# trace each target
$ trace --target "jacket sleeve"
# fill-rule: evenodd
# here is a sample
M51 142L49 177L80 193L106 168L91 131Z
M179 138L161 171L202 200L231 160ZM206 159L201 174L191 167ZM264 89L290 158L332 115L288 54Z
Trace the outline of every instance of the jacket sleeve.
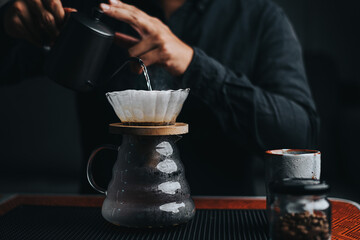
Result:
M198 48L194 47L194 55L191 63L181 79L183 86L191 88L191 93L206 104L216 116L223 131L237 141L245 145L249 141L255 141L257 147L263 150L275 148L312 148L316 146L319 125L319 121L303 67L301 48L290 24L283 12L279 8L276 12L270 11L263 13L263 27L260 34L261 38L258 48L258 55L256 59L254 79L250 79L245 75L231 70Z
M8 84L12 84L17 82L28 77L38 75L42 73L43 59L44 57L42 49L34 46L24 41L11 38L5 33L4 26L4 15L5 11L8 6L12 1L10 1L0 8L0 85Z

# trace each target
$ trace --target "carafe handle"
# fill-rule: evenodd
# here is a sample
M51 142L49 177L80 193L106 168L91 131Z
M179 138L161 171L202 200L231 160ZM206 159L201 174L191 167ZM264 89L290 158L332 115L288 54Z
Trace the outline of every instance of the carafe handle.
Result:
M118 151L118 148L120 147L113 145L107 144L99 147L92 152L88 160L87 167L87 179L92 188L101 193L106 195L107 194L106 189L99 186L98 186L94 180L92 172L92 164L95 157L98 152L105 149Z

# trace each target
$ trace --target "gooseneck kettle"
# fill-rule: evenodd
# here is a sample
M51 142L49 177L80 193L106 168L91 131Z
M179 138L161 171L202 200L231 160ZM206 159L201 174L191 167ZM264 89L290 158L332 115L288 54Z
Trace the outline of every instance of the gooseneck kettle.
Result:
M99 76L113 41L114 35L114 31L101 21L101 17L104 13L99 9L94 7L92 16L88 16L82 13L78 12L71 13L69 18L62 30L54 45L47 54L44 66L44 72L50 79L68 88L79 91L89 91L98 85L101 80Z

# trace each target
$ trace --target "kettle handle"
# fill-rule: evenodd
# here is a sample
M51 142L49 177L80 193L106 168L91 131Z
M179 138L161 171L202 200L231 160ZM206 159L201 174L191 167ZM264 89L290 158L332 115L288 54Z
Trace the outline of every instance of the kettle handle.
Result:
M118 146L107 144L106 144L99 147L92 152L88 160L87 167L87 179L92 188L101 193L106 195L107 193L106 189L99 186L98 186L94 180L92 170L92 164L95 157L98 152L105 149L118 151Z

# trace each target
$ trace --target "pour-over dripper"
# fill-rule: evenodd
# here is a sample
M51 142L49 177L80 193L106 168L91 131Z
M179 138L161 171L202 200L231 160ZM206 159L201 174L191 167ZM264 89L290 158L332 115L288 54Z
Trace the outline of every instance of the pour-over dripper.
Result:
M118 116L122 123L132 125L170 125L175 124L177 116L178 116L189 93L190 89L168 90L156 91L152 91L149 76L145 65L140 58L132 57L127 59L112 75L109 79L113 79L129 62L134 61L141 65L147 84L149 91L141 90L127 90L110 92L106 93L106 97L112 106L117 116Z
M106 97L112 106L117 116L118 116L122 123L126 123L132 125L169 125L174 124L189 93L190 89L180 89L178 90L150 91L140 90L129 90L112 92L106 93Z

